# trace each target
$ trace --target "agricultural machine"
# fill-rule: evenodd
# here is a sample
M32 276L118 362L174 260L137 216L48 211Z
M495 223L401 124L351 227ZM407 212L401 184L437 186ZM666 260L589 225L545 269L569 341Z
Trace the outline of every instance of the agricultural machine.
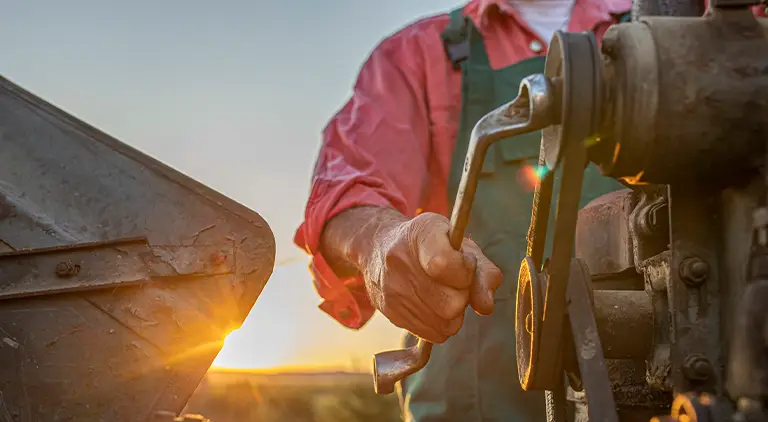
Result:
M488 114L475 126L451 220L451 239L462 239L486 151L496 142L520 134L543 131L538 165L543 174L535 189L526 256L519 268L515 328L519 382L526 391L545 391L549 422L580 421L765 421L768 392L768 160L768 19L756 17L752 9L760 5L754 0L711 0L707 6L696 0L635 0L631 21L611 26L599 46L593 34L557 32L547 53L545 72L523 80L518 98ZM427 364L432 346L422 340L411 348L380 353L374 358L376 390L388 394L396 382ZM627 188L600 197L579 210L584 170L589 165L597 166L603 175L621 181ZM545 257L545 239L553 238L552 252Z

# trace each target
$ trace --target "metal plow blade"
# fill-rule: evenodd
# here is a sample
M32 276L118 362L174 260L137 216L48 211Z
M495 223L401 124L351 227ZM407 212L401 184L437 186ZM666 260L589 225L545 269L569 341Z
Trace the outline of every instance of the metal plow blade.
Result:
M271 229L258 214L73 117L0 77L0 419L11 421L145 421L162 412L180 412L219 351L225 334L241 325L274 269L275 243Z

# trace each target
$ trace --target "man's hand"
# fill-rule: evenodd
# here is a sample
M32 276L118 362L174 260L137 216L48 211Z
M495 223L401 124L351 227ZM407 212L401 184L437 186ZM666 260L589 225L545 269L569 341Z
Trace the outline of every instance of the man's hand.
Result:
M481 316L493 312L493 294L503 280L500 270L484 256L477 245L469 239L464 240L461 251L454 250L448 241L449 221L443 216L432 213L424 213L410 220L383 231L374 240L375 245L370 256L364 259L362 271L371 297L378 310L395 324L432 343L441 343L458 332L463 322L465 309L470 304Z
M470 304L478 314L487 315L493 311L493 294L501 283L502 275L499 269L483 255L478 246L469 239L464 239L461 251L454 250L448 241L449 221L444 216L427 212L409 220L390 208L362 207L345 210L327 224L321 241L326 258L338 273L348 275L353 272L363 274L368 292L374 306L394 324L432 343L441 343L458 332L462 324L466 307Z

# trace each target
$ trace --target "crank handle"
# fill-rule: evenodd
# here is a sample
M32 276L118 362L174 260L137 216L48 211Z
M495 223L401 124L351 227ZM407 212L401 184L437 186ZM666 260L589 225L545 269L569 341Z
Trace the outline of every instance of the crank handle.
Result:
M394 392L395 384L399 381L423 368L429 360L433 344L422 339L419 339L417 345L403 349L387 351L379 353L374 356L374 384L376 394L384 395Z
M460 250L463 240L478 182L478 178L482 168L487 151L492 144L500 140L540 130L552 123L552 104L555 104L550 81L542 74L535 74L526 78L521 82L519 94L516 99L492 111L479 120L472 130L462 175L450 220L449 240L454 250ZM420 338L417 345L409 348L378 353L374 357L374 386L377 394L389 394L393 392L396 383L423 368L428 362L432 348L432 344Z

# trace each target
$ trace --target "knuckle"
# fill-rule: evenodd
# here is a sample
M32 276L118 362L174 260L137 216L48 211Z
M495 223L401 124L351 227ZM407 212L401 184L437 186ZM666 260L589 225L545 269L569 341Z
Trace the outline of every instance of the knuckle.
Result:
M433 277L446 273L450 266L449 259L443 255L438 255L431 257L427 263L425 270L427 274Z
M441 221L440 217L443 217L438 214L430 212L425 212L411 219L409 222L410 229L416 232L432 226L437 222Z
M467 300L464 298L454 298L453 300L449 300L441 309L440 316L445 319L453 319L462 314L467 306Z
M436 231L447 231L448 220L443 216L435 213L427 212L419 215L410 220L407 225L407 231L411 239L416 239L416 240L424 238Z

